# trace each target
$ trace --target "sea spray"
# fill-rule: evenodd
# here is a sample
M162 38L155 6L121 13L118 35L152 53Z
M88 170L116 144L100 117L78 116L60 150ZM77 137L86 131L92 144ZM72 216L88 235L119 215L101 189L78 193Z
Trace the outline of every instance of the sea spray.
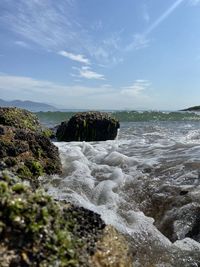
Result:
M199 158L200 146L200 124L197 120L188 122L148 122L122 123L118 140L101 142L85 142L55 143L59 149L64 171L62 176L43 177L42 181L47 191L57 199L64 199L77 205L86 207L100 214L107 224L112 224L128 237L134 256L134 266L198 266L200 262L200 245L197 232L195 236L194 230L198 222L198 215L200 204L200 186L199 172L200 162Z

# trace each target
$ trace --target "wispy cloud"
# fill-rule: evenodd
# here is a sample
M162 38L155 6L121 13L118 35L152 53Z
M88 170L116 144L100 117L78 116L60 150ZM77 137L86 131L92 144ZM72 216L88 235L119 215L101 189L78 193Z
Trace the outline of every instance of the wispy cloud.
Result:
M167 19L180 5L181 3L185 1L186 0L176 0L170 7L147 28L143 33L137 34L134 35L133 40L128 46L127 44L126 50L137 49L139 49L144 48L149 46L150 40L148 37L152 32L154 30L161 25L161 23ZM199 2L200 0L194 0L192 1Z
M14 6L12 0L1 0L0 7L2 7L1 22L7 24L12 31L36 44L48 49L53 49L64 46L66 43L66 41L69 46L77 37L79 26L73 17L74 12L73 1L66 0L64 1L62 0L56 3L52 0L48 0L38 1L36 0L32 1L20 0L16 1Z
M79 62L79 63L90 64L89 58L88 60L84 55L79 54L75 54L65 51L59 51L58 54L71 60Z
M98 90L93 88L81 86L82 87L71 86L67 86L48 81L34 79L30 77L18 76L9 75L1 73L0 74L0 87L2 94L2 98L5 93L7 96L18 95L20 96L20 98L33 97L41 100L40 96L46 96L47 99L49 99L53 100L53 98L58 98L58 100L60 96L67 96L72 97L85 95L95 93L93 94L98 94L99 88ZM76 90L74 89L77 88Z
M151 83L149 81L145 80L136 80L131 86L125 87L121 90L121 94L134 97L143 96L145 95L143 94L147 92L145 91L150 87Z
M23 100L29 100L41 102L41 99L48 99L48 103L64 105L67 108L71 107L97 109L111 109L116 108L122 109L126 107L128 108L145 107L147 108L149 103L151 103L152 99L149 92L150 84L147 80L137 80L130 86L114 88L111 85L105 84L95 87L90 87L79 85L65 85L43 80L37 80L30 77L14 76L0 73L0 85L1 97L4 99L12 100L12 96L16 96Z
M30 44L42 47L48 51L52 51L56 53L59 51L66 51L65 56L71 59L87 64L86 58L90 57L92 62L104 64L104 63L109 64L118 62L116 56L119 52L119 40L120 38L118 33L109 32L109 37L96 38L96 34L97 28L100 32L103 28L103 23L100 19L93 23L94 27L89 27L83 26L81 19L77 14L78 6L76 0L61 0L57 1L53 0L44 0L40 1L36 0L17 0L13 6L13 0L1 0L0 3L1 14L0 19L0 23L7 26L6 27L25 40L28 40ZM85 57L81 57L81 55L85 55Z
M94 71L89 67L84 66L80 69L79 70L79 76L83 78L89 79L104 80L105 80L105 78L103 74L100 74Z
M160 17L153 23L150 25L144 33L145 36L149 34L155 29L165 20L171 15L176 8L178 8L183 1L186 1L184 0L176 0Z
M147 37L146 35L142 34L135 34L133 38L133 41L129 44L127 45L125 49L126 51L137 50L148 47L150 42L150 41Z

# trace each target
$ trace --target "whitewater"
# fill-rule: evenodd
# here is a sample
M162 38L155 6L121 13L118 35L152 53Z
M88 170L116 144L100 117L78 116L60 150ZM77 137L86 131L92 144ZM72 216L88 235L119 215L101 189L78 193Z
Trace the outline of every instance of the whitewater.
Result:
M65 200L99 213L105 222L114 226L127 237L132 251L134 262L133 266L156 267L186 266L190 267L200 266L200 133L200 120L189 120L185 121L151 121L121 122L117 140L100 142L53 142L59 149L64 173L60 176L56 175L41 177L41 182L46 191L56 199Z

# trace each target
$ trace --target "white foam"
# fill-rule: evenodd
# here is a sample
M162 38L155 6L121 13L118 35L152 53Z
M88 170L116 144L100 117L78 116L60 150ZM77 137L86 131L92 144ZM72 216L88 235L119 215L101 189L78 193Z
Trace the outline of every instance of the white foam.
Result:
M64 171L62 176L51 176L45 186L49 193L57 198L67 200L101 214L106 223L112 224L123 233L131 236L132 248L136 250L134 266L186 266L190 267L195 265L200 258L200 248L197 242L184 237L191 229L193 221L188 219L184 212L193 216L189 204L195 202L197 207L200 203L200 188L198 182L198 170L191 167L193 163L198 164L199 150L199 144L198 131L194 132L192 126L186 129L173 129L158 127L154 129L143 126L143 128L127 128L121 129L118 140L102 142L88 142L54 143L59 149ZM182 239L173 243L156 228L155 224L161 227L165 220L170 222L176 232L177 238ZM154 214L154 207L156 212L163 213L160 224L146 214L161 216L160 214ZM190 131L185 135L185 130ZM181 191L184 195L180 195Z

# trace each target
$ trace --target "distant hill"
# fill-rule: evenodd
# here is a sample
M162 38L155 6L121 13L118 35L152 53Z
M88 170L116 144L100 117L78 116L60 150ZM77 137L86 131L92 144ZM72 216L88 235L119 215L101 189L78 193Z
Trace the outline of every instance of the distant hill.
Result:
M192 106L194 107L190 107L186 109L180 110L183 111L200 111L200 106Z
M0 106L3 107L16 107L24 109L26 109L33 112L46 111L57 111L58 109L56 107L43 103L28 101L15 100L11 101L6 101L2 99L0 99Z

